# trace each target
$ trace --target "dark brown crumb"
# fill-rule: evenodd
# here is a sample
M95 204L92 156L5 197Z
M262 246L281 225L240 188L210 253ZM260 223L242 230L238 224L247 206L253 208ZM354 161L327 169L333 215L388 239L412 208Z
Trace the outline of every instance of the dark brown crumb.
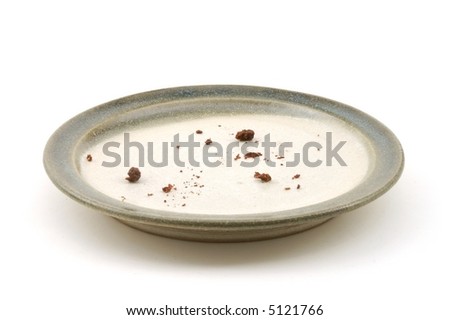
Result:
M172 184L168 184L168 185L162 188L162 191L166 193L169 193L172 189L174 186Z
M133 183L138 181L140 179L141 175L141 173L139 169L135 167L131 167L128 172L128 176L130 176L125 179Z
M167 200L164 200L164 203L167 203Z
M285 187L286 192L287 191L291 189L290 187Z
M183 207L187 206L185 205L187 204L182 204Z
M277 156L277 159L284 159L284 156Z
M262 156L262 154L258 152L249 152L245 154L244 157L245 159L250 158L255 158L261 156Z
M196 175L196 178L199 179L201 177L198 175Z
M202 188L205 186L203 185L198 186L201 188Z
M204 132L201 130L196 130L197 135L198 134L202 134Z
M241 159L240 153L239 155L238 153L234 159L235 160Z
M297 174L293 176L292 179L298 179L300 176L300 174Z
M240 141L250 141L254 138L254 134L255 134L253 130L248 129L244 129L236 133L236 134L235 138Z
M300 189L300 184L298 184L296 189Z
M148 193L147 196L153 196L153 193Z
M180 170L180 174L181 173L184 171Z
M87 161L91 162L92 160L93 159L91 154L88 154L86 158L87 160Z
M281 162L280 166L284 166L283 162L282 164Z
M262 173L262 174L258 172L255 172L254 177L255 178L259 179L263 182L267 182L271 181L271 177L270 175L266 173Z
M222 127L223 126L219 124L218 127Z
M175 147L178 149L181 147L178 145Z
M209 137L205 142L206 145L208 145L212 143L212 141Z

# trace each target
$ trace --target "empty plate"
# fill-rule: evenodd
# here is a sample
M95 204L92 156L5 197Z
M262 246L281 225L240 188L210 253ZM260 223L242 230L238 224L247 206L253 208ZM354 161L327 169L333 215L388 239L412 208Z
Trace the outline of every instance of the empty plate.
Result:
M66 122L49 139L44 154L44 165L49 176L57 187L75 200L101 211L132 227L158 235L189 240L223 242L260 240L288 235L314 227L345 212L366 204L386 192L400 177L404 161L401 145L392 132L377 120L359 110L331 100L302 93L260 87L217 85L172 88L141 93L109 102L86 111Z

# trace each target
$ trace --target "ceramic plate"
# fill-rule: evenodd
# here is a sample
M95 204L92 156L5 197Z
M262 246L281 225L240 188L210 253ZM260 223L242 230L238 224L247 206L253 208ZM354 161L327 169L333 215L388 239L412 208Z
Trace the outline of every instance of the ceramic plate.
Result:
M398 180L402 171L404 159L400 143L391 131L374 118L356 109L331 100L302 93L259 87L218 85L173 88L141 93L112 101L83 112L62 125L49 139L44 154L44 165L49 176L57 187L72 198L88 206L98 209L132 227L158 235L189 240L226 242L260 240L293 234L321 224L343 213L370 202L384 193ZM130 183L128 172L133 167L140 171L140 179Z

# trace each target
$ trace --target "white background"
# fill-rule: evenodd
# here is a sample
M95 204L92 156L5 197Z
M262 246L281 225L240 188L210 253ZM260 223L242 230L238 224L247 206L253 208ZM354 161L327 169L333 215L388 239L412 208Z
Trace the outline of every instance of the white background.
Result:
M449 106L449 39L450 21L445 1L322 1L103 1L0 1L0 71L2 200L1 219L0 319L128 319L124 308L169 305L254 307L267 308L271 304L321 304L325 314L319 319L449 319L448 299L449 275L449 211L447 207L449 184L448 120L444 112ZM110 100L138 92L176 86L197 84L243 84L274 87L320 95L357 107L385 123L399 138L405 150L406 164L403 176L395 187L375 202L307 232L278 240L236 244L209 244L184 242L150 235L129 228L68 198L55 188L45 174L42 163L42 152L48 138L64 121L89 108Z

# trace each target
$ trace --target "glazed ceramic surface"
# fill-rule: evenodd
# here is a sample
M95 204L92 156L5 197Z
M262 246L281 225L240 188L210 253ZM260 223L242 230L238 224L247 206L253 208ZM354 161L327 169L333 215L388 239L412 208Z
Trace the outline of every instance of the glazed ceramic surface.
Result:
M400 143L391 131L375 119L356 109L328 99L301 93L261 87L216 85L173 88L141 93L109 102L84 112L65 123L50 138L44 153L44 164L49 176L58 188L77 201L97 209L135 228L159 235L187 240L224 242L260 240L293 234L321 224L338 215L370 202L384 193L398 180L402 171L404 159ZM236 133L244 129L251 129L256 133L251 141L243 142L236 139ZM132 184L125 179L130 166L139 168L142 177ZM270 174L272 180L266 183L254 177L255 172ZM247 152L260 153L256 158L244 158ZM167 193L161 189L169 184L174 187ZM211 138L212 144L204 143Z

